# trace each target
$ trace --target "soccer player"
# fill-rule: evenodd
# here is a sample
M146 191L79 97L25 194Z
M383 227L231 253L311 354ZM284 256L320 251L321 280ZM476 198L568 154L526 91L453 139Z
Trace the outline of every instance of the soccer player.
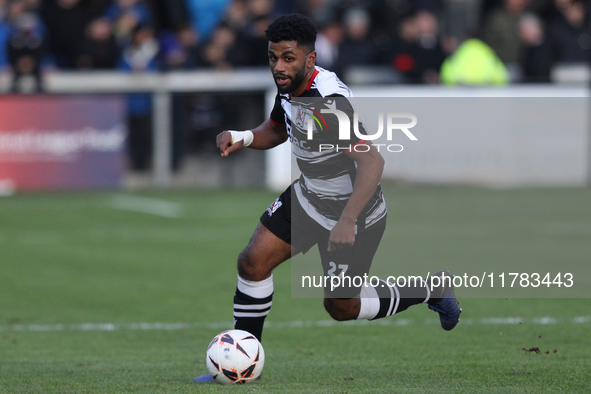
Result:
M334 73L315 66L316 54L314 48L317 32L312 20L301 15L294 14L278 17L267 29L269 63L278 91L270 118L253 130L239 131L228 130L217 135L217 144L224 158L242 148L270 149L290 139L302 175L276 199L264 213L248 245L238 256L238 282L234 299L234 328L250 332L261 340L264 321L271 308L273 293L273 269L296 254L307 252L314 244L318 246L325 275L362 276L368 272L386 225L387 210L379 183L384 163L383 158L370 141L361 140L354 135L347 143L350 149L318 149L319 144L336 141L335 126L315 134L312 141L307 136L307 125L302 120L305 111L313 111L313 99L318 99L327 108L339 109L351 115L352 107L346 98L353 95ZM412 305L424 303L439 313L442 327L450 331L458 323L461 310L455 296L450 274L441 270L436 281L431 277L401 286L395 286L382 280L377 286L366 283L360 287L325 289L324 307L333 319L340 321L356 319L378 319L401 312ZM196 378L194 382L212 382L211 376L207 374ZM353 149L358 144L365 144L367 149Z

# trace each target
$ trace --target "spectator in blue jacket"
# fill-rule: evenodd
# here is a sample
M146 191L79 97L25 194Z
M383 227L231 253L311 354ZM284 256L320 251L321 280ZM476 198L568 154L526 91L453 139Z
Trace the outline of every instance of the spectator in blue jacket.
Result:
M137 27L151 25L153 20L150 10L141 0L114 0L106 9L103 16L112 23L114 35L120 46L125 46L131 39L132 34Z
M152 155L152 101L150 93L134 93L128 95L128 144L131 169L144 170L149 168ZM119 61L118 68L123 71L136 73L155 72L159 70L158 56L159 52L159 44L154 35L153 27L140 25L133 30L130 44L125 48Z
M207 41L218 25L222 20L226 11L231 4L231 0L186 0L190 16L190 20L194 29L198 32L200 40Z

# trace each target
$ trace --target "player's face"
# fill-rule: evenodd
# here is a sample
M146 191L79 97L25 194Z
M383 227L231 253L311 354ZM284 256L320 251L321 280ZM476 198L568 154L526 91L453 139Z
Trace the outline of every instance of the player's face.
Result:
M307 73L314 65L314 52L308 52L306 47L298 46L296 41L282 41L277 43L269 42L269 63L273 74L274 80L280 93L293 93L301 88L306 78Z

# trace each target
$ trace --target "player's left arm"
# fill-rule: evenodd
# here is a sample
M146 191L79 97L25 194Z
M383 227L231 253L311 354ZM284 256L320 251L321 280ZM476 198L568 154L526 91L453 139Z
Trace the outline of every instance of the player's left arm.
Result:
M357 218L374 193L379 183L384 167L384 159L370 141L363 142L371 148L366 152L359 152L352 150L346 155L357 163L357 171L351 196L344 209L338 221L330 233L328 251L331 251L354 245L355 239L355 226Z

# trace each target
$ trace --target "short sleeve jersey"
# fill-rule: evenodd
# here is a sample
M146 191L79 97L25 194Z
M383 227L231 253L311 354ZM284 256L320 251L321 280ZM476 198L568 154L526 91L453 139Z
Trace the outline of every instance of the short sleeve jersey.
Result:
M351 91L334 73L317 66L306 89L300 96L293 97L288 94L276 94L274 107L271 113L271 121L276 124L285 124L296 160L301 173L299 178L293 185L293 191L303 209L309 216L326 229L331 230L338 220L351 195L357 171L356 162L347 156L350 151L366 141L359 138L351 131L349 140L343 141L339 139L339 127L337 115L330 113L326 114L327 109L339 110L347 114L352 119L353 107L347 98L352 97ZM358 232L374 224L386 216L387 210L379 184L376 190L358 217L356 227ZM308 136L310 127L313 131L312 139ZM365 134L364 129L360 126L361 134Z

